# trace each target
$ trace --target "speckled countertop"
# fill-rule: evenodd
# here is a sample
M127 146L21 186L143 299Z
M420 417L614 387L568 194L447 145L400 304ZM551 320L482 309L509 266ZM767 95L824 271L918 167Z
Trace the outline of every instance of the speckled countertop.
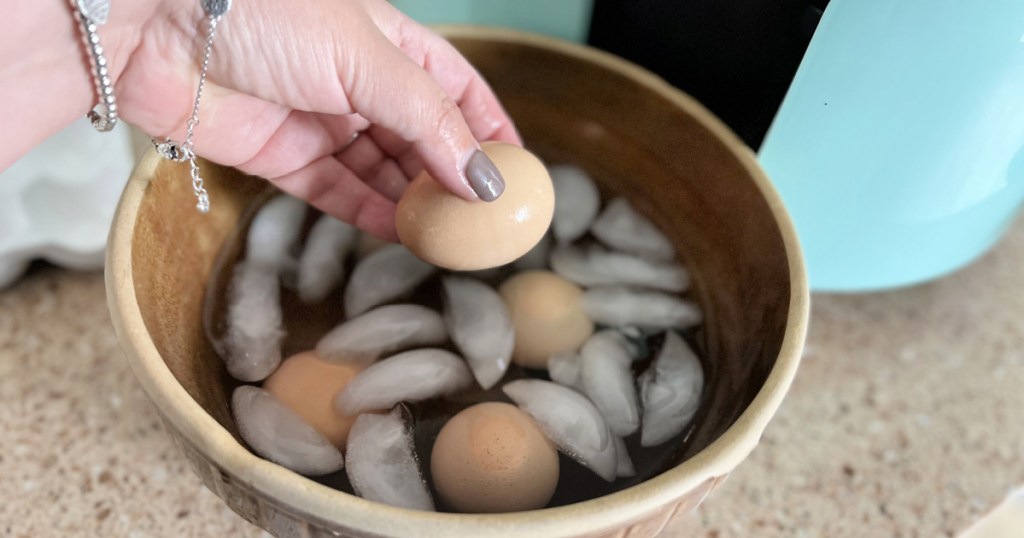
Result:
M857 296L815 295L805 359L790 393L755 452L698 511L666 528L665 536L746 537L953 536L997 503L1015 485L1024 484L1024 219L1020 219L998 247L974 265L939 282L895 292ZM136 383L117 345L107 314L102 274L78 274L40 265L14 287L0 292L0 536L120 537L259 536L261 532L232 513L201 485L161 427L153 408Z

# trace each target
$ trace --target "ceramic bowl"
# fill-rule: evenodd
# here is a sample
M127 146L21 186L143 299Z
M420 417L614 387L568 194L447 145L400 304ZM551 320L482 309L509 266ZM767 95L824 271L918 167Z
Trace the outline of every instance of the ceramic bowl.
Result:
M208 216L196 212L187 167L162 161L152 153L143 158L126 187L111 231L107 276L109 302L117 333L134 371L159 410L169 430L207 486L241 516L279 536L405 537L432 536L451 538L655 536L674 516L693 509L751 452L781 402L797 369L809 314L807 282L794 230L779 198L749 149L701 105L646 71L615 57L581 46L525 34L476 28L445 28L445 33L494 86L530 147L549 162L574 162L588 169L607 194L623 194L667 232L695 277L691 297L703 307L707 321L697 334L697 346L706 360L706 397L690 436L667 470L627 489L575 504L521 513L474 515L414 511L377 504L322 485L251 454L240 441L229 410L230 380L203 332L204 293L218 254L247 212L269 189L267 182L207 163L202 166L214 208Z

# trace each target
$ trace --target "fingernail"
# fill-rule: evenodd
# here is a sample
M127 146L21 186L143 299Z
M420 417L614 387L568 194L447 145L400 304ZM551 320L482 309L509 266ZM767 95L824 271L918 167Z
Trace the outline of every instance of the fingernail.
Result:
M468 161L465 171L466 177L470 186L480 199L488 202L496 200L503 192L505 188L504 179L491 159L482 150L477 150Z

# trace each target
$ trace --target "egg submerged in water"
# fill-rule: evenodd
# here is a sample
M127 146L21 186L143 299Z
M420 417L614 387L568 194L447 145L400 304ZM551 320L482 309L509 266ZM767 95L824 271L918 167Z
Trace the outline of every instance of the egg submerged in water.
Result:
M263 388L303 419L341 450L345 448L349 432L357 417L344 415L334 410L333 403L335 395L346 387L351 380L363 369L356 364L334 363L325 361L314 352L309 351L297 354L283 361L281 365L263 384Z
M443 502L452 509L466 513L492 513L522 511L542 508L548 504L557 486L559 475L559 461L557 451L530 416L514 405L497 402L486 402L469 407L452 417L441 430L432 449L430 466L434 485Z
M512 361L527 368L546 369L550 357L557 354L577 351L594 331L594 324L584 310L582 302L583 290L577 285L550 271L544 270L531 270L516 274L500 285L499 292L506 303L515 327L515 342Z
M404 192L396 210L396 226L400 240L408 249L425 261L451 270L464 271L487 269L510 263L527 252L542 239L551 222L554 210L554 191L550 177L544 164L530 152L516 145L486 141L481 148L494 163L505 180L505 190L499 198L490 202L466 200L449 191L425 172L416 177Z

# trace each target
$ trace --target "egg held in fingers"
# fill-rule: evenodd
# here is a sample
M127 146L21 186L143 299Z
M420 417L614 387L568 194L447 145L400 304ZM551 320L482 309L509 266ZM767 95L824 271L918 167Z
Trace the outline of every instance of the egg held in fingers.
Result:
M494 201L466 200L449 191L426 172L422 173L411 182L397 205L396 226L400 240L408 249L425 261L444 268L460 271L478 270L501 266L517 259L534 247L544 236L551 223L554 210L554 191L550 177L544 164L530 152L516 145L486 141L481 148L497 167L505 181L504 193Z

